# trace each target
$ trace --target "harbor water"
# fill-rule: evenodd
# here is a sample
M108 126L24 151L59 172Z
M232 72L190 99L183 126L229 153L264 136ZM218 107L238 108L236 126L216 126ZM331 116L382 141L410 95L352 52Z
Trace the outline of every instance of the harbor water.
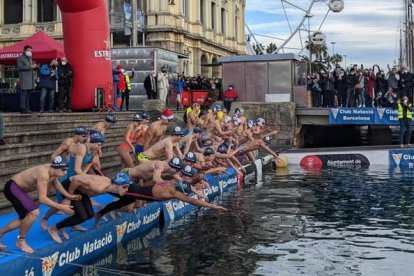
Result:
M230 210L223 214L213 210L203 210L189 215L161 229L154 229L148 235L134 239L119 245L111 252L92 264L80 267L73 275L281 275L414 275L414 171L404 171L386 167L368 168L340 168L317 171L305 171L298 167L265 172L261 181L250 179L245 187L236 189L218 201Z

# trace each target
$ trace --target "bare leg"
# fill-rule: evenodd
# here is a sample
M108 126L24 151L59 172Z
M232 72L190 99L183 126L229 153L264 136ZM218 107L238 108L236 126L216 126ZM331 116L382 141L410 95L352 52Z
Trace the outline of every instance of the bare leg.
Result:
M21 220L21 224L20 228L19 237L17 241L16 242L16 246L22 251L30 254L34 252L32 248L28 245L27 244L25 238L27 234L28 231L32 225L39 215L40 213L38 209L36 209L27 214L25 218Z
M126 166L122 168L128 167L129 168L133 168L134 166L133 160L132 160L130 152L123 149L120 149L118 152L121 158L121 161L123 161L123 167L124 165Z
M73 226L72 229L73 231L86 232L87 232L87 229L79 225L75 225L77 226Z
M58 212L58 210L54 208L49 208L48 210L42 219L41 218L40 224L41 228L45 231L49 230L48 229L47 222L49 218L53 215Z
M67 240L71 239L69 237L69 236L64 228L63 228L59 230L61 231L59 232L61 232L63 237Z
M11 222L6 225L6 226L1 229L0 230L0 240L3 236L3 235L7 233L20 227L21 225L21 220L19 219L17 220L11 221ZM0 242L0 250L4 251L6 247L3 243Z

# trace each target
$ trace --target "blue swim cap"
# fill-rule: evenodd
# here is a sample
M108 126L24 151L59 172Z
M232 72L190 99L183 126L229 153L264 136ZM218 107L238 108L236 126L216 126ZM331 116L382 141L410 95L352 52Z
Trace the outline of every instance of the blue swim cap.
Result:
M204 149L204 151L203 155L206 156L210 156L214 154L214 150L210 147L208 147Z
M127 173L123 172L118 172L112 179L112 183L115 185L121 186L122 185L129 185L133 184L133 183L129 177Z
M173 157L169 162L170 163L168 163L170 167L175 169L178 170L182 169L182 164L181 160L177 157Z
M51 167L55 169L59 169L66 168L69 166L68 160L63 156L56 156L52 161Z
M194 127L193 132L196 133L202 133L203 131L203 129L198 125Z
M228 148L225 144L221 144L218 148L217 151L222 154L226 154L228 149Z
M95 132L93 132L90 136L90 143L99 143L103 144L105 142L105 138L103 134L97 131Z
M186 152L188 153L186 154L184 159L187 161L194 163L198 162L197 161L197 158L195 154L193 152L189 151L190 152Z
M221 109L221 105L217 104L217 106L216 104L213 110L214 112L221 111L222 107Z
M110 113L106 115L105 120L107 122L111 124L115 124L116 123L116 119L114 114Z
M174 127L172 134L172 135L179 136L183 136L184 134L184 130L179 126L175 126L177 127Z
M88 136L89 134L88 130L86 130L88 129L82 126L79 126L74 129L75 135Z
M269 136L265 136L263 139L264 142L268 144L271 144L272 138Z
M150 120L150 116L148 112L143 112L141 116L142 116L143 120L144 119Z
M256 124L254 120L248 120L248 124L247 124L249 128L254 128L252 127L256 125L254 124Z

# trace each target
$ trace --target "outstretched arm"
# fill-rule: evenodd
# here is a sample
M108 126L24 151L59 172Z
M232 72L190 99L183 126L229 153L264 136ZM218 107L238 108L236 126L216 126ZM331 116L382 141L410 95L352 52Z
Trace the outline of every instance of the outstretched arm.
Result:
M191 198L177 191L175 191L174 196L175 198L180 200L197 206L210 208L215 209L221 211L227 211L229 210L221 206L210 203L200 200Z

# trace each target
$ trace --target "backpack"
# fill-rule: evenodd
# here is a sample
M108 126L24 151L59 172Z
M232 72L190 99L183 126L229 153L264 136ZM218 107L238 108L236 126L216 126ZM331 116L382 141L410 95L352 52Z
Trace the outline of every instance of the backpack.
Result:
M42 64L39 71L42 76L50 75L50 68L47 64L43 64L43 66Z

